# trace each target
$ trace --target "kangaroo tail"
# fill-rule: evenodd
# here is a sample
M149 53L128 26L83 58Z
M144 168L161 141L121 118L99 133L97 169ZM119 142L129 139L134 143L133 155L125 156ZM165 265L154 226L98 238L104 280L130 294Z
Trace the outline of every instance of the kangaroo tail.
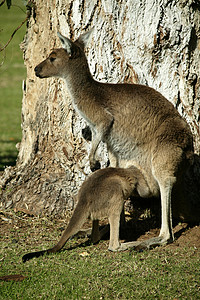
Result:
M80 229L86 220L89 215L88 211L89 210L84 207L82 207L78 201L78 203L71 218L69 223L62 236L58 243L52 248L45 250L34 252L29 253L25 254L22 258L22 261L25 262L35 257L39 257L44 255L45 254L55 253L56 252L63 248L63 247L69 238L77 233Z

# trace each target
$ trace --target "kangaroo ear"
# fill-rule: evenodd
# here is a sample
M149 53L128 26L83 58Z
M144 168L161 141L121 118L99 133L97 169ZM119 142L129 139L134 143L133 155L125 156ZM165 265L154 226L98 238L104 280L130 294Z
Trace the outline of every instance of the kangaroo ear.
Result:
M57 34L61 42L62 46L67 52L71 57L72 51L72 45L73 45L72 41L58 32Z
M89 42L91 37L94 30L94 26L91 30L83 34L79 37L77 41L85 47L86 47L88 42Z

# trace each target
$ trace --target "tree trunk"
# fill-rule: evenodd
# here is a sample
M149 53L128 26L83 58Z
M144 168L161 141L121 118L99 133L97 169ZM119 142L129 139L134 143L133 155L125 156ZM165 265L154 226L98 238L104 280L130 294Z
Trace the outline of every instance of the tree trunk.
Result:
M57 30L74 40L95 25L94 33L88 48L87 55L92 75L98 80L105 82L117 82L140 83L148 85L159 91L174 104L182 116L186 118L194 135L194 145L196 153L199 154L200 144L200 128L199 121L200 99L200 70L199 66L200 34L200 6L198 1L193 0L189 1L145 0L141 1L123 0L100 0L94 1L72 0L49 0L44 2L40 0L35 0L24 41L21 46L24 53L24 59L27 69L27 79L24 85L24 94L22 102L22 128L23 136L19 148L19 153L16 166L7 168L1 179L1 202L4 207L12 207L27 210L34 214L63 215L74 208L74 196L86 176L90 173L88 159L89 142L82 137L82 130L86 125L74 110L66 87L62 79L38 79L34 73L34 67L44 59L52 49L61 46L57 37ZM196 163L186 178L187 192L192 199L195 193L195 203L199 202L200 170L199 159L196 155ZM102 143L99 153L103 168L107 163L107 153L105 147Z

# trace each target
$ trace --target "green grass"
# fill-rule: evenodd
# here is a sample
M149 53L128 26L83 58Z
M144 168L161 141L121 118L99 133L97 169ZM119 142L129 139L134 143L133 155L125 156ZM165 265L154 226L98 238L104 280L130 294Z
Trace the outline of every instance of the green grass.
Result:
M59 253L30 260L23 265L21 259L24 254L31 251L44 249L53 245L58 239L65 225L61 221L33 218L23 218L14 219L12 225L6 226L5 221L0 234L1 241L0 256L0 276L20 274L26 277L23 281L12 281L8 282L4 281L0 281L0 299L12 300L15 299L82 299L199 299L200 276L199 267L200 260L199 253L195 247L172 247L168 246L140 253L128 251L123 253L112 253L107 250L108 245L108 241L102 241L97 245L86 244L86 239L78 240L72 240L66 244L65 249ZM82 247L76 247L82 242Z
M0 295L1 299L88 299L198 299L198 279L194 271L199 265L192 261L188 262L188 253L182 250L173 257L173 254L164 252L163 254L150 253L134 254L136 253L110 254L106 250L98 252L94 246L89 249L89 254L86 258L80 256L81 249L77 250L68 251L46 258L41 258L23 265L20 260L22 251L17 250L15 255L6 259L1 268L1 273L7 271L8 273L8 264L10 273L21 273L28 277L23 282L4 282L1 286L1 290Z
M0 170L3 170L6 165L14 165L17 157L17 150L15 146L21 139L21 112L22 90L22 82L26 77L26 71L23 60L23 54L19 46L23 39L26 29L25 23L22 28L16 33L7 48L2 52L0 52L0 107L1 111L0 124ZM14 31L21 23L25 19L26 15L19 7L13 6L8 10L5 4L0 7L0 45L1 47L6 44L11 35ZM26 10L22 0L11 1L13 5L18 5Z

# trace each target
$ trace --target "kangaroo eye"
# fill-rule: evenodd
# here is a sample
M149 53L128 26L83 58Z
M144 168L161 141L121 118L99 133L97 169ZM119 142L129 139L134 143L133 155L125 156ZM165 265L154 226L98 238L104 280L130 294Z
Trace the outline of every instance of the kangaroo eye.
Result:
M57 58L51 57L50 57L50 62L56 61L54 60Z

